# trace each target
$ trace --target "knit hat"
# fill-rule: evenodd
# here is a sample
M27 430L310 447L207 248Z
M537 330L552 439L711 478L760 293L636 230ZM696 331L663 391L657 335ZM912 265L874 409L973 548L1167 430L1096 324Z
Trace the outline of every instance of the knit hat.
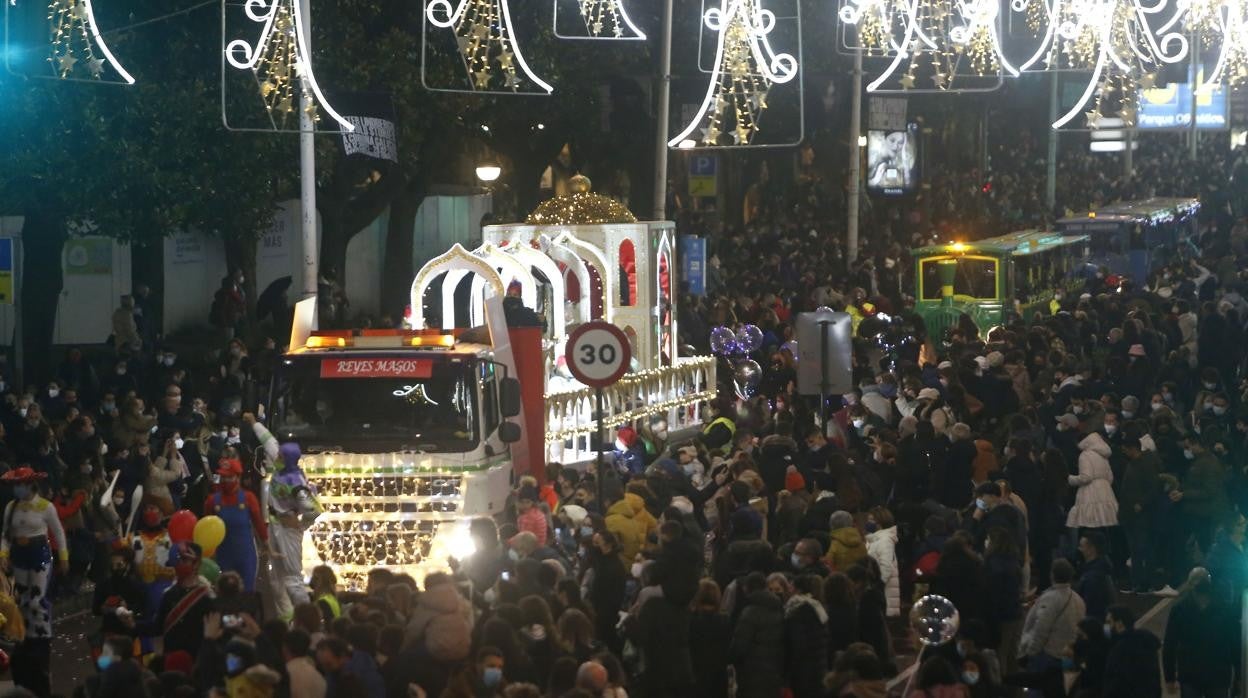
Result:
M670 505L675 508L683 514L689 515L693 515L693 504L687 497L681 496L677 496L672 498Z
M1129 356L1134 356L1141 357L1146 356L1146 351L1142 344L1134 344L1130 347L1128 352Z
M561 509L567 516L570 522L575 526L579 526L579 524L587 518L588 512L584 507L573 504L563 505Z
M990 362L986 357L982 356L976 356L974 360L977 366L981 370L987 370L990 366Z
M242 463L237 459L221 459L218 464L217 474L226 477L240 477L242 474Z
M791 492L796 492L804 490L806 486L805 479L797 469L796 466L791 465L786 469L785 484L785 489Z
M1069 428L1077 428L1079 425L1079 418L1075 415L1071 413L1067 413L1057 417L1057 421L1059 425L1063 425Z
M924 400L934 400L939 399L940 395L936 389L928 387L920 390L917 396L917 399Z
M992 351L987 354L986 358L989 366L994 368L1002 366L1004 362L1004 355L999 351Z
M617 432L617 439L627 447L631 448L635 443L637 439L637 435L635 430L631 427L626 426L618 428Z

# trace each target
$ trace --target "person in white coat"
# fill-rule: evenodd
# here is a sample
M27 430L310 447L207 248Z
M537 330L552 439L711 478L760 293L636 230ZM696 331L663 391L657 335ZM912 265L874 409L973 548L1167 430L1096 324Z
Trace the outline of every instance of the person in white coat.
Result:
M898 538L894 518L890 511L883 507L876 507L869 513L866 525L866 541L868 554L879 566L884 586L888 617L898 617L900 613L900 587L899 568L895 548Z
M1112 488L1113 476L1109 462L1111 450L1100 434L1093 432L1079 442L1078 475L1067 476L1069 485L1077 488L1075 503L1068 515L1067 526L1071 528L1102 528L1116 526L1118 522L1118 504Z

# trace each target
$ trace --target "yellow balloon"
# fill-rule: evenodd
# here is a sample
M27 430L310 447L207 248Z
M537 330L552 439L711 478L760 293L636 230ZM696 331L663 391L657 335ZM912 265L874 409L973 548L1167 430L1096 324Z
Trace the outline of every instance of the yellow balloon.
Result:
M211 557L224 539L226 532L225 524L221 518L213 514L202 518L196 523L193 533L193 540L202 550L204 556Z

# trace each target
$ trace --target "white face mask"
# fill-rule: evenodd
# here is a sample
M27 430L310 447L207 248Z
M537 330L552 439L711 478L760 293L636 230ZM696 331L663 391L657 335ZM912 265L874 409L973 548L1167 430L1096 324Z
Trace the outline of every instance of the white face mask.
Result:
M47 391L48 396L51 398L55 398L59 396L60 390L56 388L49 388Z
M1106 433L1111 436L1116 433L1118 429L1117 425L1113 424L1106 424L1105 429Z
M1124 419L1130 419L1134 417L1135 413L1133 411L1125 410L1121 413Z
M178 438L174 440L175 449L180 451L184 447L185 443L184 439Z
M866 420L861 418L856 418L852 420L853 426L857 429L861 429L866 425Z
M100 449L100 455L106 455L108 452L108 447L107 443L101 442Z
M1072 407L1072 412L1077 415L1083 414L1085 409L1083 406L1076 405Z
M1227 409L1226 407L1217 405L1215 404L1212 408L1213 413L1218 416L1222 416L1226 413Z
M20 416L24 418L26 417L28 412L28 408L26 407L21 407L18 411Z
M639 562L633 564L630 569L630 573L634 578L639 579L641 578L643 570L643 564Z

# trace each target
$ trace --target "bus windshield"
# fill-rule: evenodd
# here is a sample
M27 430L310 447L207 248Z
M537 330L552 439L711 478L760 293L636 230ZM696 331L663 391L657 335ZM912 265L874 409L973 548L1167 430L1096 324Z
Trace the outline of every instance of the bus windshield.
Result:
M995 258L981 257L958 257L953 291L955 295L979 299L995 299L997 295L997 274L998 262ZM939 300L941 296L941 283L938 268L938 262L951 257L938 257L921 261L922 279L922 299L927 300Z
M373 442L380 450L402 450L460 452L475 449L480 431L476 409L476 382L473 370L475 362L461 357L421 355L309 356L286 357L277 373L273 397L273 428L280 438L315 444L327 443L363 452L371 449L357 446L362 442Z

